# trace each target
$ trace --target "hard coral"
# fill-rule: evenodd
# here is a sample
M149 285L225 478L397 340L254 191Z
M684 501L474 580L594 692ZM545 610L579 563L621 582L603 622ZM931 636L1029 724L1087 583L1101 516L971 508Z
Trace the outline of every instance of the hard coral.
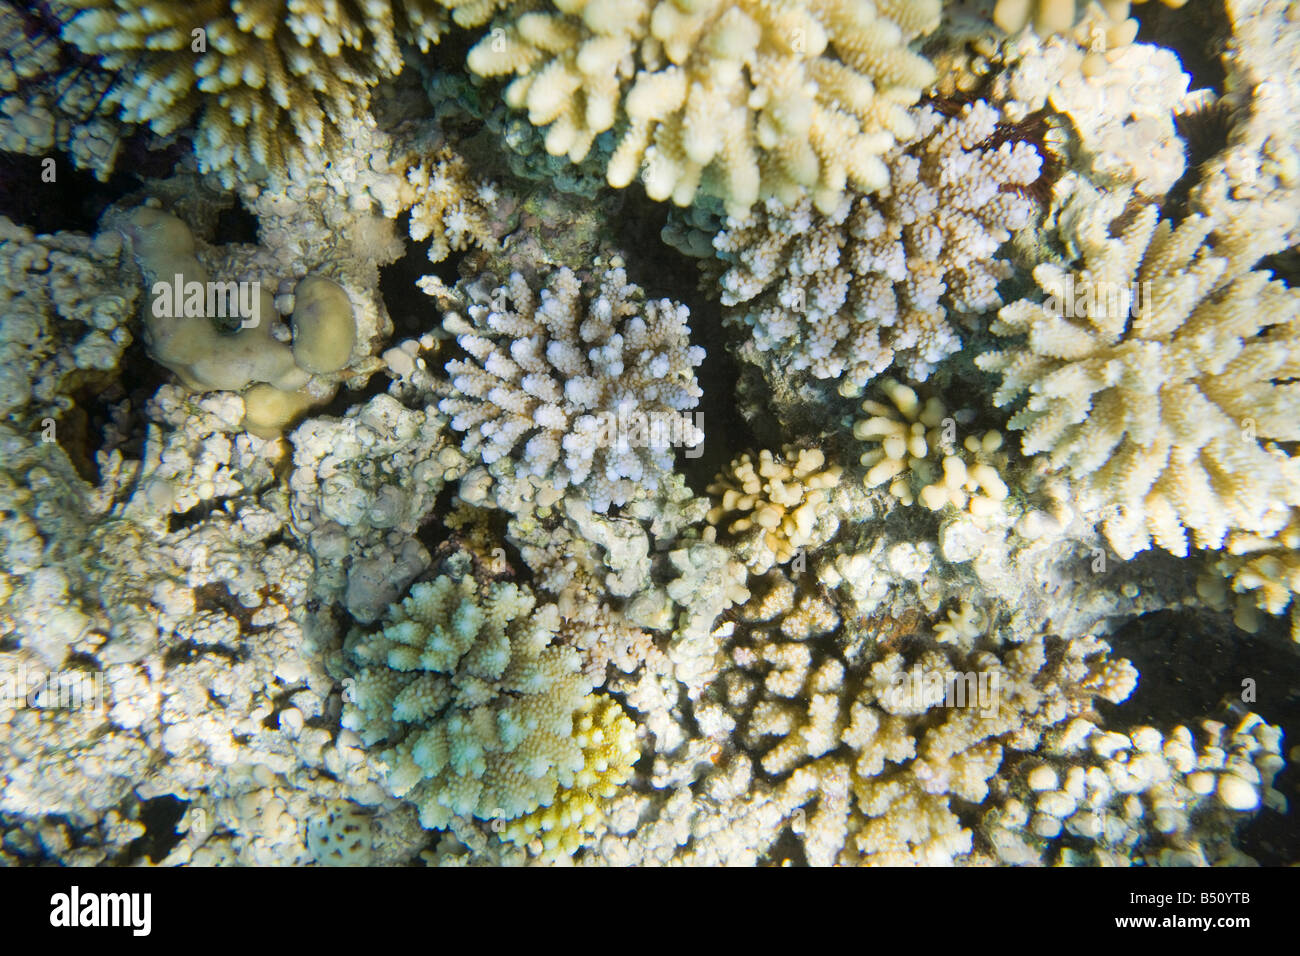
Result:
M1269 534L1287 522L1288 506L1300 505L1300 462L1277 443L1300 440L1300 386L1293 381L1300 369L1300 294L1261 271L1232 272L1206 241L1213 223L1193 215L1175 229L1149 205L1118 219L1113 204L1103 204L1078 219L1074 233L1086 267L1076 274L1051 263L1039 264L1033 275L1049 296L1041 303L1023 300L1002 309L992 331L1002 336L1026 336L1026 349L989 352L975 360L980 367L1003 375L994 403L1004 406L1026 392L1028 398L1009 426L1022 432L1024 453L1048 452L1051 465L1067 470L1103 513L1104 532L1117 553L1128 557L1154 542L1177 555L1186 555L1189 530L1197 546L1218 549L1230 529Z
M335 127L345 118L367 107L370 88L381 78L401 73L399 36L426 46L446 28L441 10L423 0L373 0L353 6L318 0L243 0L229 5L215 0L51 0L64 25L63 36L83 52L97 56L104 69L118 74L104 102L117 108L123 120L147 124L164 135L182 128L198 113L197 151L202 169L220 173L228 186L239 176L254 178L291 166L310 166L310 152L342 144Z
M531 123L547 127L547 151L581 161L599 134L626 119L626 128L606 170L611 186L625 186L640 174L650 196L688 206L699 191L722 198L734 214L742 214L755 200L772 195L790 202L806 191L827 212L835 206L847 185L869 192L887 185L889 174L878 158L896 136L909 136L913 125L906 109L933 79L931 64L908 50L906 43L938 26L939 0L787 0L778 4L759 0L556 0L553 11L530 6L483 40L469 54L470 69L483 76L517 74L505 93L510 105L527 109Z
M688 309L668 300L645 300L641 289L630 283L620 263L602 269L586 282L566 268L550 273L539 295L519 273L494 291L481 282L463 283L452 297L443 323L470 357L448 361L449 395L438 404L456 430L466 432L464 451L479 456L498 481L527 481L553 501L569 485L584 488L594 511L605 511L651 491L660 477L672 469L673 445L695 446L703 435L684 415L702 396L693 371L704 359L703 348L689 345Z
M949 313L976 313L1001 304L995 286L1010 270L995 254L1012 233L1027 226L1035 215L1035 201L1022 191L1038 179L1041 157L1031 143L1003 141L1000 113L980 100L948 118L930 106L916 111L916 132L884 155L892 185L881 197L846 195L832 211L818 212L806 200L788 208L772 200L743 217L730 218L712 242L726 268L719 281L728 321L751 329L759 361L839 381L842 394L857 394L868 380L895 363L919 380L926 378L937 362L960 347L960 339L948 319Z

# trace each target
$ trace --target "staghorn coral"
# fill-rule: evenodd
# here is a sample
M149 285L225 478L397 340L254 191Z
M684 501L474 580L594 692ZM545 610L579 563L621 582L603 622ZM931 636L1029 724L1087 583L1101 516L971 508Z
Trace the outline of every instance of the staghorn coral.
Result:
M1300 439L1300 387L1293 383L1300 351L1300 295L1263 271L1233 273L1205 240L1214 223L1194 215L1175 228L1148 205L1120 220L1113 197L1077 216L1072 233L1086 266L1076 274L1050 262L1035 267L1034 278L1048 295L1043 303L1022 300L1002 309L992 331L1003 336L1026 336L1026 349L989 352L976 359L978 366L1003 376L993 402L1002 407L1027 392L1027 401L1008 426L1024 432L1021 445L1026 454L1047 452L1051 466L1069 471L1081 491L1103 509L1101 525L1115 552L1127 557L1155 543L1177 555L1186 555L1189 531L1198 547L1219 548L1230 529L1265 534L1278 530L1300 498L1300 463L1275 443Z
M923 381L937 362L960 347L960 339L948 320L949 312L977 313L1001 304L995 286L1010 270L994 253L1013 233L1029 224L1037 206L1022 190L1038 178L1042 158L1031 143L1007 140L998 110L978 100L947 119L932 106L916 110L916 131L882 157L890 170L890 190L878 197L848 195L831 210L819 213L806 200L788 208L775 202L727 221L713 243L726 268L718 281L729 322L752 330L752 346L765 368L805 370L818 379L838 379L842 394L857 394L868 380L893 364Z
M998 454L1003 439L998 431L987 431L981 436L969 433L958 446L956 442L960 413L951 416L939 398L932 396L923 404L915 390L889 378L881 383L879 391L890 400L888 404L867 399L861 408L871 416L854 424L854 437L879 445L863 453L860 462L869 469L862 480L868 489L889 482L889 492L908 506L917 500L934 512L950 504L977 517L987 516L999 507L1010 491L999 473L1006 469L1006 456Z
M248 0L233 7L211 0L196 4L177 0L53 0L52 7L64 22L63 37L116 76L103 101L127 122L147 124L163 136L186 126L197 113L196 150L202 170L216 172L229 187L239 175L256 179L296 167L311 168L313 152L343 144L337 128L352 113L366 111L371 86L402 71L399 38L414 40L424 50L446 29L441 9L427 0L381 1L352 6L316 0Z
M682 414L694 406L702 393L692 371L703 361L703 349L690 345L687 309L666 299L645 300L640 289L628 281L620 262L614 261L585 281L566 268L549 273L538 291L517 273L494 291L481 281L461 284L445 309L444 325L470 357L447 362L450 384L438 407L451 418L451 427L466 434L463 451L481 459L497 480L531 485L552 502L567 487L582 487L594 511L602 512L652 491L661 476L671 471L673 445L697 446L703 433Z
M895 137L909 135L913 124L906 108L934 78L930 65L905 45L938 25L938 0L862 2L806 0L773 4L756 0L634 0L557 0L550 9L527 8L474 46L467 61L471 71L484 76L516 75L504 94L509 105L526 110L532 124L547 127L546 150L578 162L588 154L596 137L625 118L627 124L606 169L609 184L622 188L640 174L651 198L689 205L698 192L723 198L732 214L741 214L755 201L772 195L788 201L808 192L824 210L834 208L847 185L869 192L885 186L889 175L879 158Z
M839 522L830 503L830 491L838 485L842 471L838 465L828 465L822 450L786 446L778 456L765 449L759 455L757 465L748 453L734 460L708 488L710 494L721 496L718 503L706 516L710 524L722 528L725 537L736 542L736 552L755 573L763 573L773 566L791 561L802 548L819 546L835 534Z
M408 597L390 608L378 632L353 631L345 645L345 668L352 678L342 724L357 731L368 746L381 745L390 792L419 806L421 824L430 829L446 828L453 816L511 820L551 803L559 787L571 787L584 766L582 741L574 736L574 717L584 706L590 682L583 677L577 652L554 642L560 619L554 605L537 606L531 591L511 583L494 583L478 588L462 560L449 566L449 572L415 586Z

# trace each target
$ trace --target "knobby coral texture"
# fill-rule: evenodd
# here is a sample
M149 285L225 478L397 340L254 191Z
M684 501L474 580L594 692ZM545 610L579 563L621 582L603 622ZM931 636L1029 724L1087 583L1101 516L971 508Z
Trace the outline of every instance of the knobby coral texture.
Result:
M0 5L0 862L9 865L1234 865L1299 861L1286 740L1300 730L1293 642L1300 639L1300 135L1300 14L1289 0L1098 2L1059 0L50 0ZM1241 675L1270 675L1258 700Z

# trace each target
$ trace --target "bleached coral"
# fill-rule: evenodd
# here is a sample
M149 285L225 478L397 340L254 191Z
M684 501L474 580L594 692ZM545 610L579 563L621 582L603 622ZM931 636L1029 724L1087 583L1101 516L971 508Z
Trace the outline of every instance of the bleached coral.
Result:
M1010 780L1012 793L989 809L982 824L999 860L1015 864L1030 859L1097 865L1125 864L1137 857L1150 865L1238 865L1251 862L1233 843L1234 830L1246 814L1264 805L1283 808L1286 799L1270 785L1283 764L1280 729L1251 713L1231 727L1215 720L1202 720L1196 733L1181 724L1165 735L1149 725L1122 733L1105 731L1083 717L1048 737L1038 755Z
M960 347L960 338L948 320L949 312L976 313L1001 305L995 286L1010 270L994 253L1013 233L1031 223L1037 203L1021 191L1039 178L1041 159L1033 144L1009 139L996 109L979 100L951 118L928 106L915 111L916 130L882 157L890 170L891 189L878 197L848 195L831 209L819 213L806 200L788 208L772 200L746 216L729 219L713 242L727 268L719 281L729 321L752 329L753 345L766 365L805 371L820 379L839 379L843 394L856 394L869 379L894 363L916 379L925 379L937 362Z
M838 527L838 518L831 504L831 492L839 483L842 469L837 465L828 465L821 449L788 446L778 456L767 450L760 452L757 465L748 453L734 460L707 490L718 497L718 504L707 515L709 523L722 529L724 539L735 542L736 552L756 574L792 560L802 549L818 546L833 536Z
M414 535L430 517L437 497L447 481L460 477L466 468L462 454L449 442L444 422L433 409L407 409L390 396L381 394L350 410L342 419L319 417L304 423L292 433L293 469L287 479L296 533L316 558L314 593L322 599L340 599L358 621L373 622L429 564L430 556Z
M1300 503L1300 463L1275 443L1300 439L1300 390L1285 381L1295 374L1300 353L1300 295L1263 271L1232 273L1207 238L1214 223L1191 215L1175 229L1152 205L1138 208L1120 220L1114 201L1096 205L1076 218L1073 234L1086 266L1076 274L1050 262L1035 267L1035 279L1048 295L1043 303L1022 300L1002 309L992 331L1004 336L1026 336L1026 348L982 354L976 364L1003 376L993 401L1001 407L1027 392L1025 405L1008 424L1021 432L1024 453L1048 452L1053 467L1066 469L1100 509L1106 536L1119 555L1129 556L1155 543L1176 554L1186 555L1190 530L1197 547L1218 548L1230 529L1268 534L1286 523L1288 507Z
M0 308L6 319L0 327L0 416L24 427L38 427L43 419L60 416L72 407L71 391L114 372L132 339L130 323L138 295L124 268L120 241L112 237L89 238L71 233L38 236L0 216Z
M125 121L149 125L162 136L182 128L198 113L196 150L202 170L219 173L228 186L241 175L256 179L297 166L311 168L313 152L342 144L337 127L345 117L366 110L371 89L379 80L402 72L399 39L408 37L426 48L446 28L437 6L417 0L401 4L378 0L356 9L320 0L290 3L279 0L252 0L233 10L220 3L193 4L176 0L58 0L52 5L64 21L63 36L116 76L104 99Z
M870 192L887 184L888 172L878 158L896 136L909 136L913 124L905 109L934 78L930 63L908 50L907 43L937 26L940 8L938 1L850 3L839 0L807 0L775 6L755 0L710 0L704 3L658 0L617 3L606 0L565 0L546 10L527 9L480 41L468 56L469 69L483 76L517 74L505 92L509 105L527 109L532 124L547 127L546 149L577 162L587 155L596 137L626 117L627 125L606 171L611 186L625 186L640 174L651 197L688 205L699 191L724 198L733 214L741 214L757 199L773 196L789 201L808 191L822 208L833 208L847 185Z
M574 720L591 685L583 676L577 652L554 642L560 619L554 605L538 606L531 592L512 583L491 583L481 589L462 569L416 585L409 596L389 609L381 628L373 633L354 631L346 642L346 667L353 675L343 717L343 726L357 730L367 745L380 745L391 792L418 805L422 824L430 829L447 827L453 816L511 820L552 801L559 787L571 787L585 763L581 743L574 735Z
M703 436L683 413L694 406L702 393L693 371L704 359L703 349L690 345L687 308L667 300L646 300L617 262L584 281L566 268L550 273L538 292L518 273L494 291L481 282L463 283L444 314L444 325L470 357L447 362L450 390L438 407L451 418L451 427L466 434L463 451L480 458L497 480L527 482L552 501L569 486L582 488L597 513L653 491L660 478L672 469L673 445L696 446Z
M889 482L889 492L907 505L917 500L934 512L950 504L978 516L988 516L1010 493L1000 473L1006 467L1006 456L998 454L1003 439L999 432L990 430L981 435L968 434L957 444L959 420L933 395L924 404L914 389L888 378L879 387L889 404L867 399L861 408L872 417L859 420L853 428L857 439L879 444L863 453L860 463L868 468L863 483L870 488Z

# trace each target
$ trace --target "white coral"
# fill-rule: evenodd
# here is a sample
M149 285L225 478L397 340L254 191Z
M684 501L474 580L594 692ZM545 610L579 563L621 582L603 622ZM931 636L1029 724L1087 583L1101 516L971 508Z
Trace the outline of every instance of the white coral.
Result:
M506 285L492 292L479 283L464 284L461 311L448 312L443 323L470 357L447 362L451 393L438 404L456 430L465 432L464 451L481 458L496 477L525 476L553 494L575 485L584 488L594 511L603 511L653 490L660 477L672 470L673 444L697 445L703 435L682 413L696 405L702 393L693 371L704 359L704 349L689 344L688 309L665 299L648 301L617 265L598 272L593 282L583 284L568 268L551 273L539 296L521 275L513 274Z

